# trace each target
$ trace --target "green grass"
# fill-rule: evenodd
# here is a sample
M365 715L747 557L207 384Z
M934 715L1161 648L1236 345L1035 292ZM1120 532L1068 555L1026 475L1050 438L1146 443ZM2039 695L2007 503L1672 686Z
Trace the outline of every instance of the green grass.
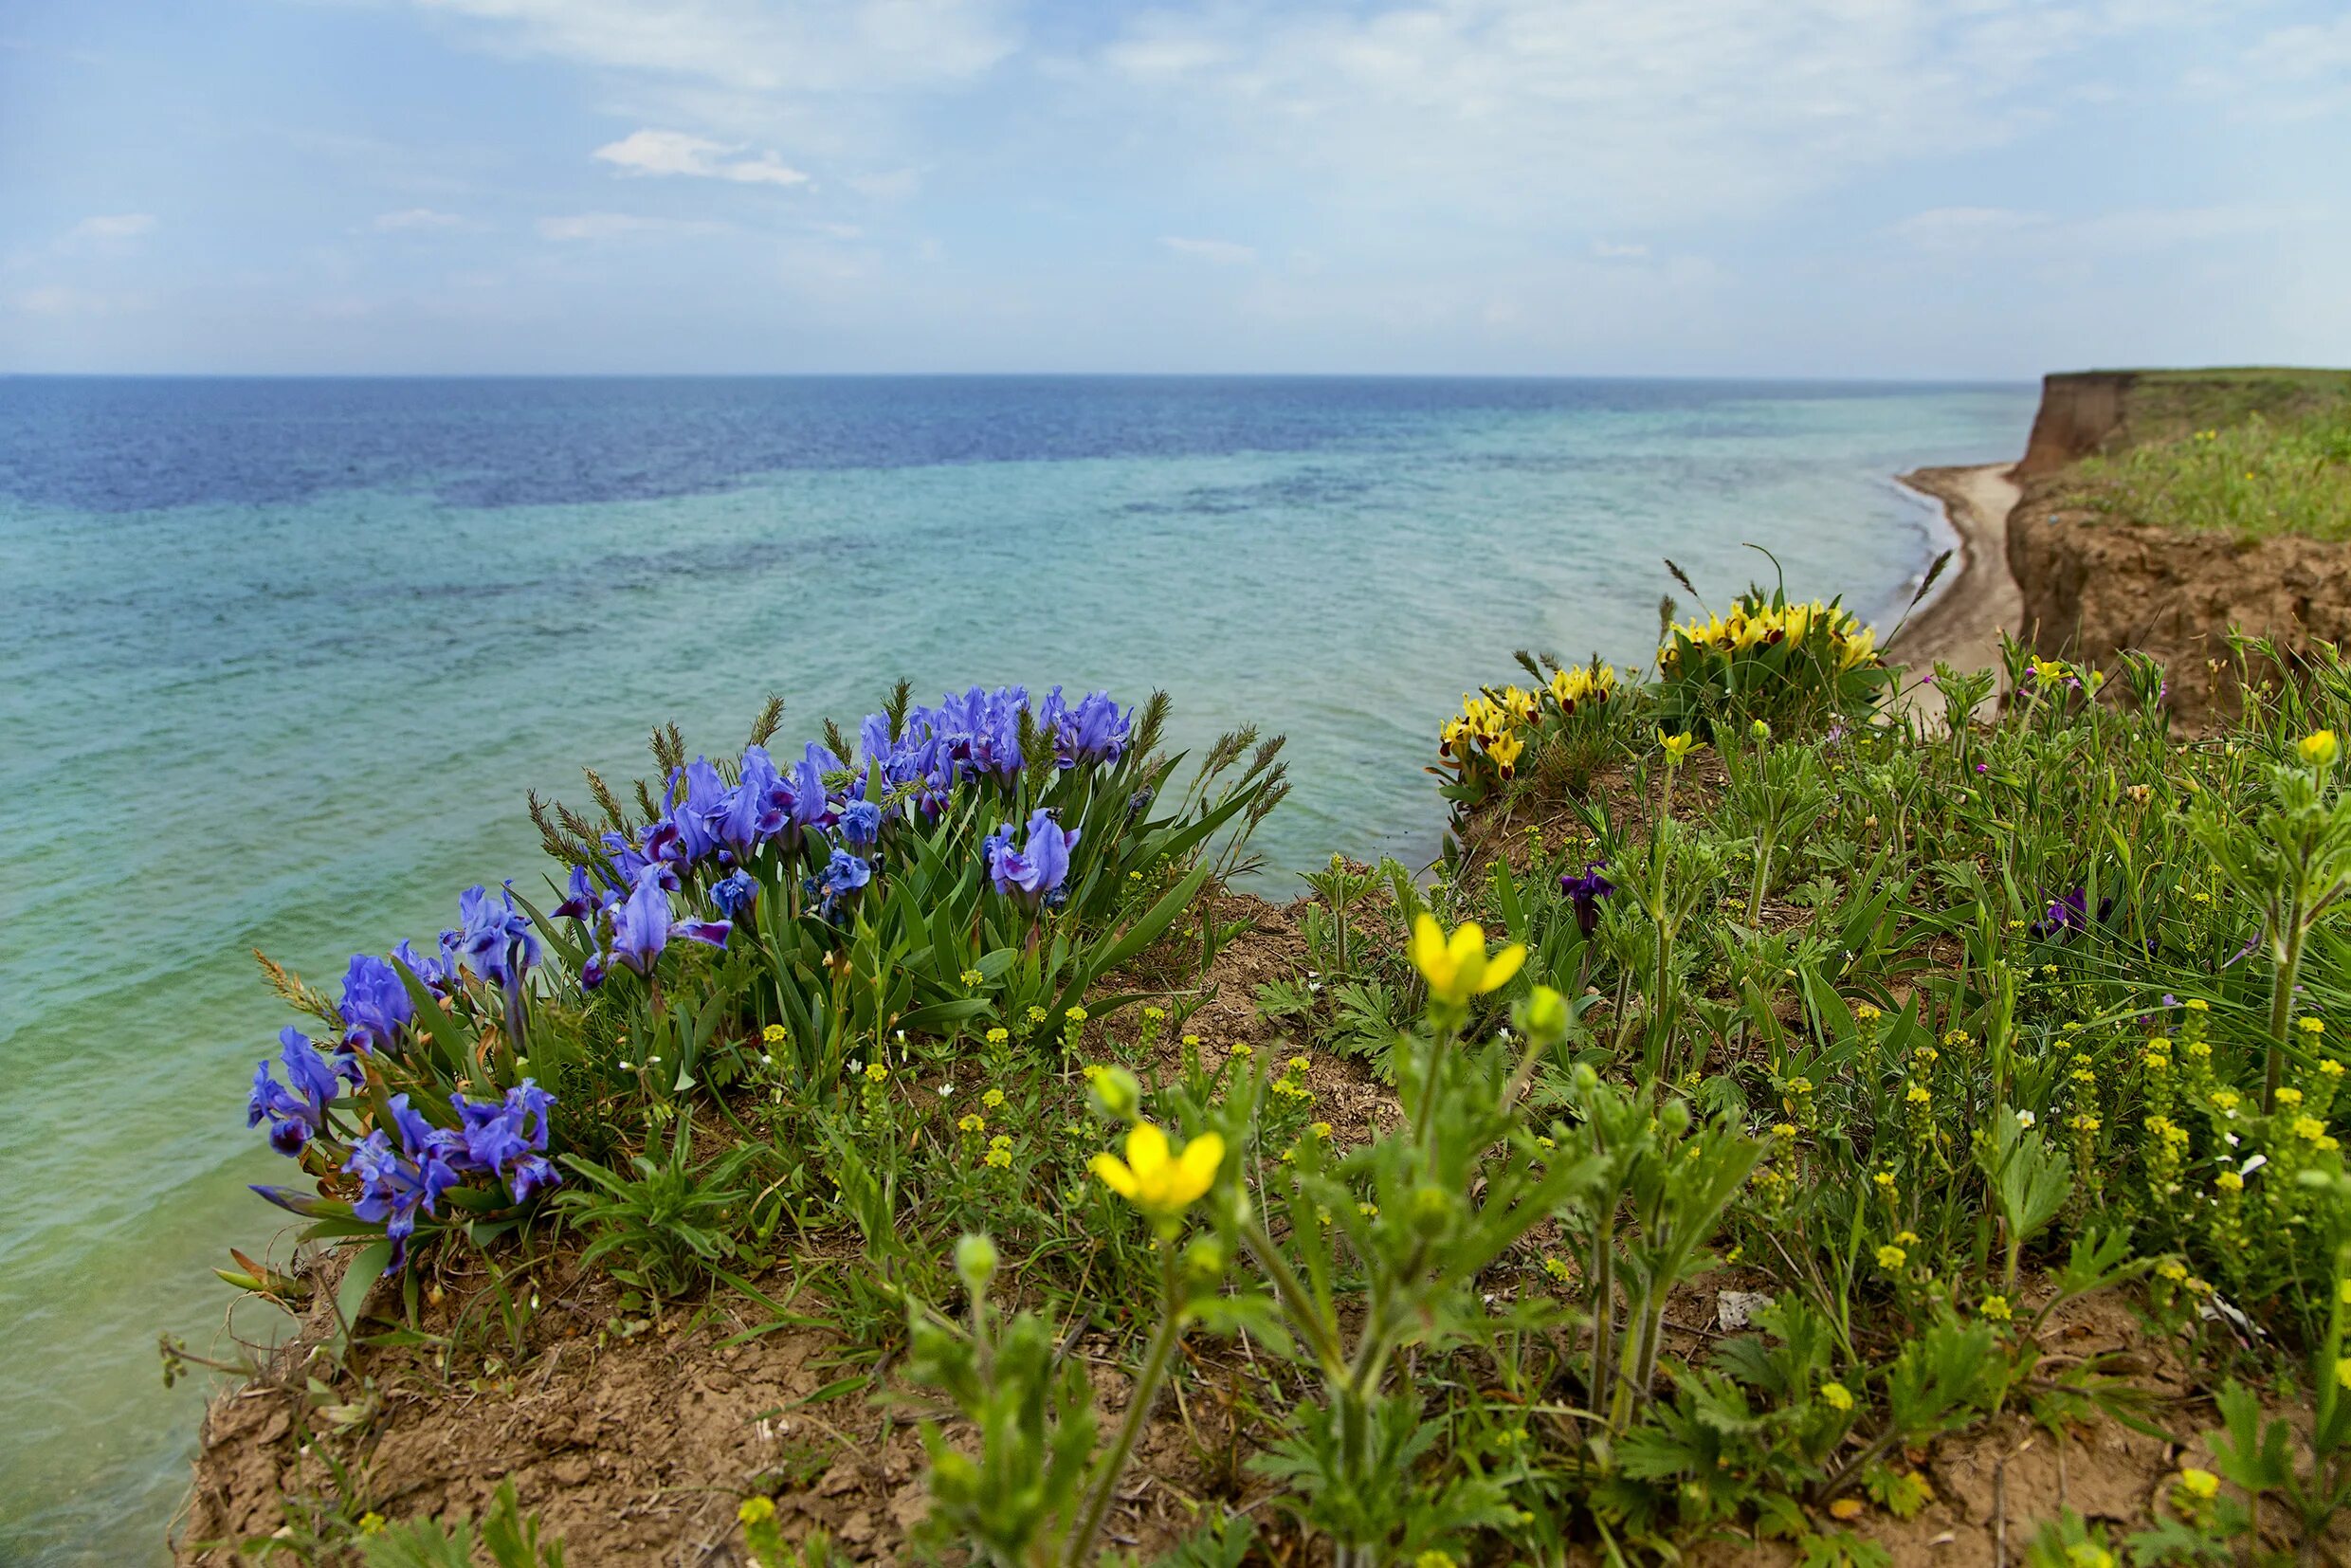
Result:
M2250 538L2287 535L2336 541L2351 539L2351 398L2339 394L2294 415L2249 413L2233 424L2219 420L2186 429L2179 435L2077 464L2060 494L2061 501L2128 520L2178 529L2220 532ZM2190 399L2175 398L2182 409L2194 407Z

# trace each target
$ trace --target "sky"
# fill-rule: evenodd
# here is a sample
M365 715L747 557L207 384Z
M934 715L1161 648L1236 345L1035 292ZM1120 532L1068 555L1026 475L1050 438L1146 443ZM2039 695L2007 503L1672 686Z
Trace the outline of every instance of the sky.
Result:
M2351 361L2351 6L2286 0L0 0L0 372L339 374L1048 372L1750 375L2010 379L2095 365Z

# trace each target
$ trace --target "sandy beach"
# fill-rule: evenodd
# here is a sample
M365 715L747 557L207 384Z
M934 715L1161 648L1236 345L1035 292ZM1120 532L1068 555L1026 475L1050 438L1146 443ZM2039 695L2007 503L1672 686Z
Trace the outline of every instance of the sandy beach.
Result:
M2021 596L2008 565L2006 528L2010 514L2020 496L2009 463L1968 466L1925 467L1900 477L1900 483L1940 501L1958 538L1957 556L1937 594L1909 619L1890 645L1891 654L1919 673L1928 671L1938 660L1961 669L1996 667L2001 631L2017 632L2022 619Z

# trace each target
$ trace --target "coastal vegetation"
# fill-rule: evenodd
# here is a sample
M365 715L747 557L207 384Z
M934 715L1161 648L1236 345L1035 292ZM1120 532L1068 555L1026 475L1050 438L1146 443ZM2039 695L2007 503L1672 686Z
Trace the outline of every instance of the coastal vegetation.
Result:
M2047 476L2033 498L2046 510L2085 509L2110 519L2178 530L2218 532L2244 538L2295 536L2338 542L2351 538L2351 371L2268 368L2087 373L2052 378L2041 419L2051 429L2037 463Z
M2253 684L2224 733L2174 737L2154 662L2126 656L2112 676L2009 647L2000 670L1906 676L1844 608L1758 590L1662 629L1646 670L1531 654L1442 724L1433 763L1450 830L1432 868L1334 857L1285 905L1248 844L1286 790L1277 741L1238 731L1192 758L1164 753L1167 703L976 689L925 708L902 686L876 714L776 758L777 708L715 762L660 730L647 780L532 809L556 866L545 891L470 889L438 943L355 957L337 995L269 968L302 1022L258 1068L248 1115L307 1179L264 1194L303 1217L298 1246L223 1275L298 1320L291 1343L246 1367L270 1422L217 1426L181 1551L189 1560L441 1565L483 1561L632 1561L647 1541L721 1542L767 1567L887 1555L1015 1564L1668 1560L1733 1549L1812 1564L1885 1563L1966 1530L2009 1559L2051 1564L2279 1561L2340 1552L2351 1466L2351 1183L2343 1169L2351 868L2351 666L2323 650L2298 684ZM557 1393L658 1366L640 1443L684 1390L745 1383L760 1449L643 1487L600 1478Z

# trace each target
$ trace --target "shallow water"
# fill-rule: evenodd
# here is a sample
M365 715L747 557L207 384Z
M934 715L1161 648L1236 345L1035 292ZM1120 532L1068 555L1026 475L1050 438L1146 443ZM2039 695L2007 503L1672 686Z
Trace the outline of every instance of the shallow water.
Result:
M0 1563L151 1562L184 1486L201 1384L164 1393L154 1348L159 1331L217 1350L229 1294L208 1270L279 1229L242 1184L284 1171L243 1122L244 1085L283 1018L250 962L255 946L326 983L350 953L439 931L466 883L540 874L522 793L576 792L577 764L633 776L649 725L675 718L697 748L728 749L771 689L787 698L787 738L867 711L901 674L926 696L971 681L1172 691L1181 741L1248 720L1287 735L1296 791L1261 834L1275 888L1334 849L1428 858L1441 817L1424 765L1445 711L1523 647L1638 663L1649 647L1668 555L1717 599L1780 559L1792 592L1834 593L1888 626L1931 554L1938 520L1889 477L1917 464L1996 460L2022 449L2032 389L1693 382L932 378L407 381L0 380Z

